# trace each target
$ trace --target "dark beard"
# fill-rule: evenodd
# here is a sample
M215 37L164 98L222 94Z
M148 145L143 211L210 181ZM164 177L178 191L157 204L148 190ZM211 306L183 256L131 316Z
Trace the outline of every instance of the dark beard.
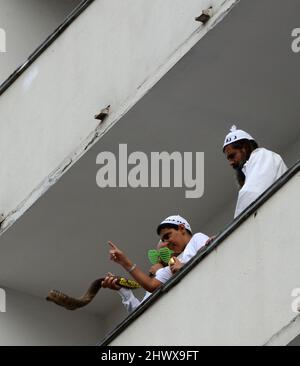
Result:
M242 188L245 182L245 180L246 178L244 173L243 172L241 167L237 167L236 169L235 167L236 177L237 181L240 188Z

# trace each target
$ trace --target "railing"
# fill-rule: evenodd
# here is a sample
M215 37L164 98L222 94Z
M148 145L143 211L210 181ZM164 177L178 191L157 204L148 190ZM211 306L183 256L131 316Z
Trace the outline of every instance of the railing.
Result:
M25 62L16 69L0 86L0 97L10 86L10 85L14 83L19 77L38 57L58 38L70 25L84 10L92 4L96 0L83 0L66 18L62 24L32 53Z
M245 210L233 221L229 224L227 228L216 237L216 239L207 246L201 249L198 254L187 263L182 270L175 275L164 285L157 290L131 314L101 341L98 345L103 346L109 345L114 340L130 325L146 311L151 307L165 294L171 290L182 280L201 262L211 253L221 246L225 239L227 238L243 224L251 215L255 215L257 210L300 171L300 161L299 161L292 167L259 197ZM185 320L179 318L174 320L174 322L181 322ZM227 276L225 272L223 276Z

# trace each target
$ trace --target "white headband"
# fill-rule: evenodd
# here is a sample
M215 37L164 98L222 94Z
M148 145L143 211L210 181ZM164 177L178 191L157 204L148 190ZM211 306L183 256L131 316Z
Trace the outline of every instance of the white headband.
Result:
M225 138L223 148L228 145L237 141L244 139L250 140L254 140L254 139L251 135L246 132L242 130L238 130L235 125L233 125L230 130L230 132Z
M188 230L192 233L191 227L189 223L182 217L178 215L168 216L165 220L162 221L158 227L157 231L159 231L160 226L161 226L164 224L171 224L178 225L183 224L187 230Z

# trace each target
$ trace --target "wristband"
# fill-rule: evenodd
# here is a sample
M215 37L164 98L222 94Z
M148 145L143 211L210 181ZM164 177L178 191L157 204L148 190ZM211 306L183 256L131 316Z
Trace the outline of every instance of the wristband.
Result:
M136 267L138 265L134 264L133 264L131 268L127 270L129 273L133 272L133 271Z

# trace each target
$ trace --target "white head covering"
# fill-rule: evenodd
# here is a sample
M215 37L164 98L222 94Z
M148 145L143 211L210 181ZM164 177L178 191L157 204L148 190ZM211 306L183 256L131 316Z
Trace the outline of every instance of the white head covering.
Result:
M191 232L192 233L191 227L189 223L182 217L178 215L174 215L168 217L161 222L157 229L157 232L159 232L160 227L164 224L172 224L177 225L184 224L185 228Z
M254 140L254 139L251 135L246 132L242 130L238 130L235 125L233 125L230 130L230 132L225 138L223 149L228 145L237 141L244 139L250 140Z

